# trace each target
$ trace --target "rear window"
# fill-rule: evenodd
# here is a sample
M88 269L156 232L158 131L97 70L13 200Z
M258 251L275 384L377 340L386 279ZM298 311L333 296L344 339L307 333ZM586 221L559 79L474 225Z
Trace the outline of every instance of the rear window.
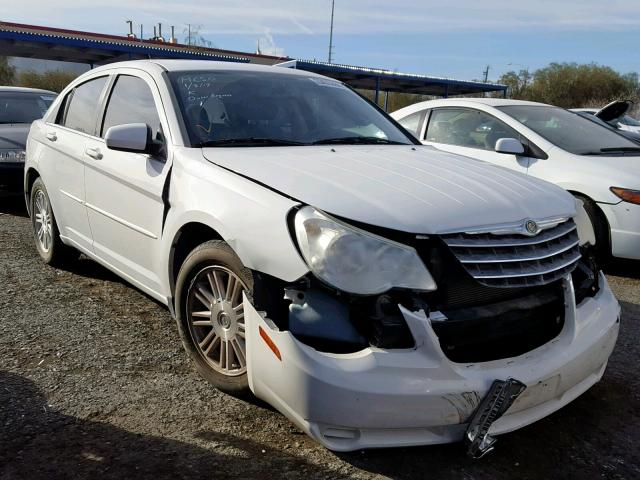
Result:
M94 135L95 133L96 118L99 106L99 100L108 78L105 76L88 81L74 88L67 96L65 100L65 106L66 110L60 123L67 127L87 134Z
M38 119L42 118L46 112L54 97L50 96L45 96L38 94L18 92L0 92L0 124L22 123L29 124Z

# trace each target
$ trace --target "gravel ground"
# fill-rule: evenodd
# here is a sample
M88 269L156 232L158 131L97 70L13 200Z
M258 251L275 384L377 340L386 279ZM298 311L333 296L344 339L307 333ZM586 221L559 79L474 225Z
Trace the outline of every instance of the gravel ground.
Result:
M285 417L257 402L243 402L216 391L199 378L183 353L173 321L166 309L90 260L82 259L65 270L56 270L41 264L33 247L30 225L20 199L0 198L0 325L0 479L105 478L185 478L189 477L256 478L493 478L640 478L640 385L637 367L640 354L640 264L624 262L611 269L609 279L624 309L620 338L603 380L569 406L534 425L500 437L496 451L478 462L467 459L461 444L337 454L329 452L296 430Z

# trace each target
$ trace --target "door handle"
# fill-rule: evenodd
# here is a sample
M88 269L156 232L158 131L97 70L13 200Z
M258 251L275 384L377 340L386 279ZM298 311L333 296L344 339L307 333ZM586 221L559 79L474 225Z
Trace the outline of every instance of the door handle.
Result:
M46 134L46 137L49 141L54 142L57 140L57 136L56 136L55 132L50 132Z
M87 148L84 153L94 159L99 160L103 157L98 148Z

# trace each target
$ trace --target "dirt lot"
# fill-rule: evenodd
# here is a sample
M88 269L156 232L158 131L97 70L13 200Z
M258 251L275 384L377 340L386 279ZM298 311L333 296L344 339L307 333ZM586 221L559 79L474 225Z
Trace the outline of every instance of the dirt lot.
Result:
M0 198L0 441L0 479L107 478L335 478L640 478L640 384L638 372L640 353L640 264L625 262L611 269L609 278L623 308L621 336L603 381L563 410L531 426L501 437L496 451L480 462L466 459L462 445L455 445L333 454L301 434L281 415L261 405L244 402L217 392L198 377L183 353L173 321L163 307L89 260L82 259L67 270L55 270L41 264L32 245L30 225L20 199Z

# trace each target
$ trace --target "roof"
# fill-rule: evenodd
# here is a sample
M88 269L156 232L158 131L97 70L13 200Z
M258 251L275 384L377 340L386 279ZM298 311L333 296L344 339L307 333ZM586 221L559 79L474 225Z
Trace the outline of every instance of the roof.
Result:
M473 107L479 105L484 105L490 107L495 107L515 105L530 106L549 106L546 104L528 101L494 98L451 98L447 99L439 99L421 102L413 104L398 110L392 113L393 118L400 118L423 109L435 107L454 106Z
M111 63L97 67L82 74L82 77L94 74L98 72L111 70L117 68L137 68L148 72L152 74L164 71L235 71L277 73L285 75L296 75L320 77L320 75L310 72L283 68L266 65L246 63L238 63L218 61L190 60L162 59L153 59L149 60L135 60Z
M311 72L305 71L282 68L275 68L269 65L245 63L233 63L217 61L183 60L169 59L154 59L149 61L127 62L122 62L122 65L129 65L132 63L140 64L147 63L153 63L161 66L168 71L195 70L230 70L249 71L268 72L285 73L310 76L321 76Z
M508 86L499 84L460 80L451 78L399 72L385 69L356 66L297 59L292 67L317 73L340 80L356 88L430 95L446 96L495 91L506 91Z
M437 100L440 101L452 102L461 101L483 104L489 106L497 107L497 106L520 105L538 106L543 105L547 105L542 103L529 101L509 99L491 98L460 98L458 99Z
M0 92L5 92L28 93L33 93L44 94L59 95L55 92L51 91L42 89L22 87L8 86L0 86Z
M20 24L0 21L0 49L4 55L96 64L124 60L159 57L215 59L226 61L273 64L288 58L188 45L113 35L33 25Z

